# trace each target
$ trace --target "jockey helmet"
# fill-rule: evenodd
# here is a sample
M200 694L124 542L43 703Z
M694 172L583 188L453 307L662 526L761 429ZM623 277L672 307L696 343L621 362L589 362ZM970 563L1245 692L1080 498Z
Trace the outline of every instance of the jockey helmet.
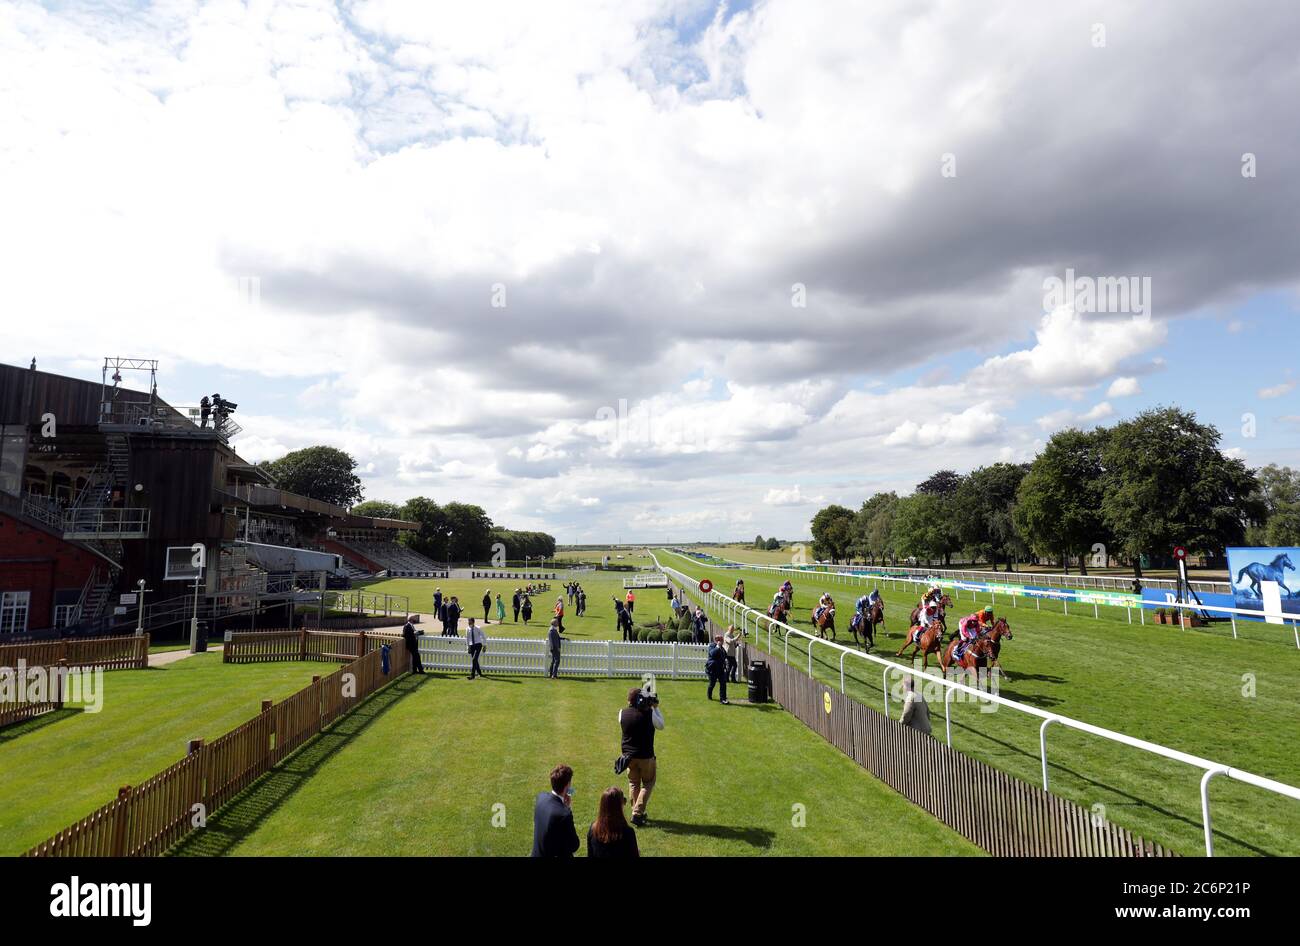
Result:
M994 610L992 606L985 606L982 611L981 614L986 617L992 617L994 613Z

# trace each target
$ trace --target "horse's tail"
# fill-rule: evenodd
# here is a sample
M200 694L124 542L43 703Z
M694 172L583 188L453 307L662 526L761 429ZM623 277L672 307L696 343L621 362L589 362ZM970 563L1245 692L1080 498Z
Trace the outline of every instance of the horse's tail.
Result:
M1246 575L1249 571L1250 566L1248 565L1240 570L1234 583L1235 584L1241 583L1243 575Z

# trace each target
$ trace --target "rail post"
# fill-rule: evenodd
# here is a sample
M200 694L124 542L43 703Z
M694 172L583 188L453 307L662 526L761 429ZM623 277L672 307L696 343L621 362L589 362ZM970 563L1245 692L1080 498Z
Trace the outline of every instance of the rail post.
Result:
M947 744L951 749L952 745L951 720L951 700L955 690L951 687L947 687L945 691L945 720Z
M1049 781L1046 737L1047 727L1052 723L1057 721L1053 718L1044 719L1040 727L1040 749L1042 773L1043 791L1049 791Z
M1202 777L1200 784L1200 793L1201 797L1206 855L1208 857L1214 857L1212 822L1209 795L1209 783L1215 776L1228 773L1226 768L1208 769Z

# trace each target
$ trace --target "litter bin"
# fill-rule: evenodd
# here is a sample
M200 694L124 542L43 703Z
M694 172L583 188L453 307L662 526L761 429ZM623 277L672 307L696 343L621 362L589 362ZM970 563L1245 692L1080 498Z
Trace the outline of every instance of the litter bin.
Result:
M750 703L767 703L770 699L770 678L767 665L764 661L753 660L749 663L747 675L749 681L748 686L748 699Z

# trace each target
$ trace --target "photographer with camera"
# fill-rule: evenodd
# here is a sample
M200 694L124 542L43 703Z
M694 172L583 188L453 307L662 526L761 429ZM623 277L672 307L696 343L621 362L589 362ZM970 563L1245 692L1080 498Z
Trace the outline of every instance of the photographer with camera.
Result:
M628 706L619 711L618 720L622 732L621 755L616 765L616 773L625 765L629 781L629 797L632 803L632 824L639 827L647 823L646 808L657 778L657 761L654 749L655 730L662 730L665 724L658 698L652 691L643 693L641 688L632 688L628 694Z

